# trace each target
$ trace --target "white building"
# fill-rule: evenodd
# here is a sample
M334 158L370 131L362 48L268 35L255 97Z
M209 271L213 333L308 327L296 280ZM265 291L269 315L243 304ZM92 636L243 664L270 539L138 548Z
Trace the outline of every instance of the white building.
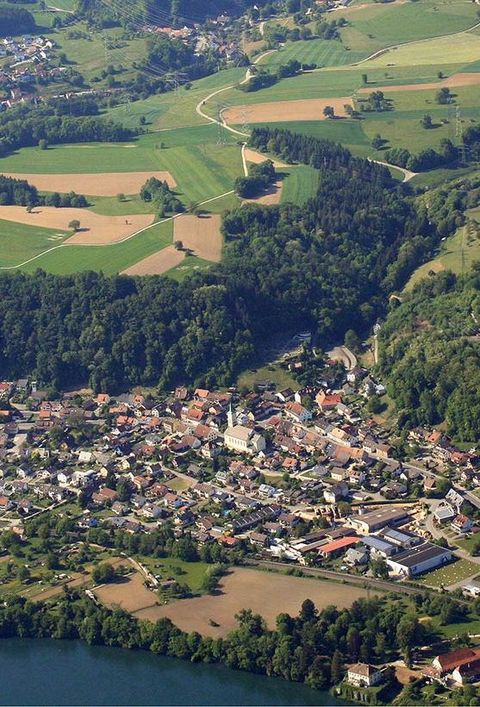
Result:
M239 425L234 425L225 429L224 440L225 446L229 449L242 453L254 454L264 450L266 446L265 438L250 428Z
M349 667L347 673L347 683L356 687L370 687L378 684L382 682L382 672L374 666L364 663L357 663Z

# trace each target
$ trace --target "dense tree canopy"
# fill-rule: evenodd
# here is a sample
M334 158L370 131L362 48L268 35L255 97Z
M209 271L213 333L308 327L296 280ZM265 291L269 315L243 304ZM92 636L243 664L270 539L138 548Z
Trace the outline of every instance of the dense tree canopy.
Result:
M23 8L18 8L2 3L0 6L0 37L6 37L12 35L17 35L21 33L31 32L35 30L36 25L33 15L27 10Z
M433 275L420 282L404 302L390 313L380 333L380 367L388 382L388 390L399 410L401 424L408 426L437 424L446 421L449 433L461 441L478 441L480 437L480 341L477 334L480 317L480 270L477 266L469 276L457 278L450 271Z

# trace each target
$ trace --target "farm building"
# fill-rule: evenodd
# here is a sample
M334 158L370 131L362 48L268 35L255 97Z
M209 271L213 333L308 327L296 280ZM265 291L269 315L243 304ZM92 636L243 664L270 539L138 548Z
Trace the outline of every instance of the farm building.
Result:
M452 554L450 550L426 542L397 554L386 560L387 564L391 570L400 575L407 576L415 576L442 566L447 563L452 559Z
M351 516L348 520L349 525L361 533L367 535L375 532L387 526L395 525L408 519L408 512L402 508L386 508L377 510L361 515L355 516Z

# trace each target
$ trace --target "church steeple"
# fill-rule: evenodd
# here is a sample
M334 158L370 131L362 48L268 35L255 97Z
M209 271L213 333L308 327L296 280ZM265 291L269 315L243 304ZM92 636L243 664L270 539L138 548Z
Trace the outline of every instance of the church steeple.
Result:
M228 427L234 427L236 424L236 416L232 408L232 406L231 401L230 403L227 415L227 419Z

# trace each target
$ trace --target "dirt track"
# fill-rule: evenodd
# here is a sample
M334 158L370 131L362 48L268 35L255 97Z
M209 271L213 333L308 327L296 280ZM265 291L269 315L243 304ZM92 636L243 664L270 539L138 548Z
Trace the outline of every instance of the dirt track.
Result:
M264 617L270 628L274 628L276 616L283 611L293 615L297 615L303 601L307 598L311 598L319 609L334 603L338 608L349 607L356 598L367 597L367 590L332 582L294 577L242 568L236 569L222 580L220 593L216 595L207 595L190 599L176 601L165 606L158 606L136 611L135 616L140 619L156 620L162 617L168 617L180 628L187 631L197 631L202 634L216 637L225 635L236 626L234 615L244 608L250 608ZM220 625L217 627L209 625L211 619Z
M194 215L184 214L174 220L174 241L182 241L184 247L191 250L198 257L214 262L218 262L221 260L222 248L222 238L220 230L221 222L221 218L219 214L211 214L198 217Z
M327 106L333 106L336 116L345 116L344 105L352 105L352 98L348 97L321 99L306 99L263 103L231 107L223 112L222 116L227 124L238 124L243 122L242 114L248 109L249 123L278 122L293 121L324 120L323 109Z
M279 160L270 158L269 156L257 151L247 147L245 147L244 154L247 161L254 164L259 164L267 160L267 159L271 159L276 170L277 169L281 169L289 167L287 164Z
M123 216L106 216L97 214L85 209L45 207L35 207L31 213L27 212L24 206L0 206L0 219L6 220L29 225L69 231L68 224L73 220L79 220L81 230L69 238L65 243L75 245L101 245L114 243L119 241L154 222L154 215L146 214Z
M5 176L20 179L24 179L41 191L65 193L72 191L81 194L92 196L114 196L120 193L128 195L138 194L142 186L152 175L162 181L166 181L170 187L176 187L176 182L168 171L146 172L95 173L71 174L46 174L14 173L4 172Z
M147 257L124 270L122 274L132 275L150 275L161 274L180 264L185 256L185 252L176 250L173 245L166 247L150 256Z
M480 73L457 73L441 81L429 83L413 84L391 85L378 86L374 84L368 87L361 88L357 93L364 94L369 94L374 91L391 92L417 91L424 90L438 90L443 87L455 88L456 87L480 85Z

